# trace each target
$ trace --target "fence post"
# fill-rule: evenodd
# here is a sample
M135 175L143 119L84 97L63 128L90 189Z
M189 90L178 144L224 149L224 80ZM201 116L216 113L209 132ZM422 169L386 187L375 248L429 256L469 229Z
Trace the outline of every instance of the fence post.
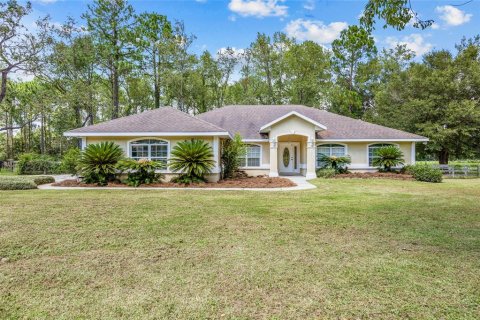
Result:
M477 166L477 177L480 177L480 164L478 165Z

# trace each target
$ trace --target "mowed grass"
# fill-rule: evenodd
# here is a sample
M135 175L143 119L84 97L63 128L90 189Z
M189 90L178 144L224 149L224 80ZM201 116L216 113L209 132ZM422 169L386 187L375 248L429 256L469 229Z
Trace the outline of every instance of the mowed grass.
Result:
M0 256L5 259L0 265L0 318L111 319L125 318L134 319L311 319L322 318L345 319L479 319L480 312L480 180L449 180L439 185L407 181L353 180L315 180L317 190L293 192L181 191L151 190L73 191L41 190L0 192Z

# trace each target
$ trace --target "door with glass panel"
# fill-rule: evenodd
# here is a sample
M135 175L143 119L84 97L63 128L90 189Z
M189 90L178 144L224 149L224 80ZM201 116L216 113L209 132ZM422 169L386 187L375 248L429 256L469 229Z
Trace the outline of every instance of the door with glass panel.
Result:
M300 142L289 142L287 143L279 143L279 169L280 173L289 174L300 174Z

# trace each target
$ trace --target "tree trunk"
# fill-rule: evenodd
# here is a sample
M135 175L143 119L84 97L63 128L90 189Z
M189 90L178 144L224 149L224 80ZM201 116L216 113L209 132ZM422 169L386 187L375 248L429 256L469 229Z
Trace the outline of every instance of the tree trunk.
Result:
M115 65L113 69L112 80L113 80L112 87L112 98L113 102L112 119L115 119L119 117L119 80L118 69L116 65Z
M439 164L448 164L449 158L449 154L448 150L444 148L439 153Z
M160 89L158 72L157 67L156 51L155 48L152 54L153 61L153 69L154 75L153 73L154 79L154 98L155 108L159 108L160 106Z

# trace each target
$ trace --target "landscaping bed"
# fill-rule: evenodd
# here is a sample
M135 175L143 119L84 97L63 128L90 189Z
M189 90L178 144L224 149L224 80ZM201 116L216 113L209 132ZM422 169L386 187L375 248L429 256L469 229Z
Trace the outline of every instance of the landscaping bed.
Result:
M339 174L335 175L334 178L343 179L355 178L360 179L383 179L406 180L414 180L414 178L409 174L394 173L378 172L354 172L356 173Z
M38 185L46 184L54 182L55 180L52 176L36 175L29 176L15 175L6 175L4 176L0 176L0 190L20 190L37 189Z
M213 183L200 183L184 184L169 182L156 183L140 185L139 188L278 188L293 187L297 185L289 179L277 177L273 178L260 176L258 177L243 177L223 180ZM72 179L53 184L53 186L66 187L102 187L95 184L88 184ZM116 187L120 188L129 187L128 185L117 182L109 183L105 187Z

